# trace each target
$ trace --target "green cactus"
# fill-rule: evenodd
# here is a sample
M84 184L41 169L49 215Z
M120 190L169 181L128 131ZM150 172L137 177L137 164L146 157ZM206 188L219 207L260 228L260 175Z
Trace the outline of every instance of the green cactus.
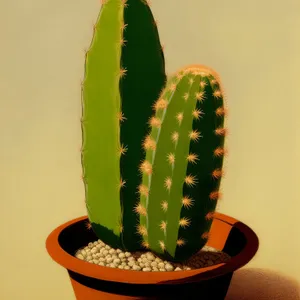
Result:
M155 104L156 112L150 120L151 132L144 140L143 146L146 152L146 159L139 165L144 177L140 188L140 201L136 207L136 211L140 214L140 223L138 231L142 238L142 245L168 260L179 261L185 260L198 251L206 244L214 213L219 195L219 188L222 175L222 169L224 152L224 139L226 131L224 127L224 113L223 96L218 75L213 71L203 66L192 66L183 69L168 80L168 84Z
M145 159L145 153L141 146L142 140L149 130L147 122L153 112L152 107L166 83L165 66L164 58L155 21L147 2L143 0L103 0L99 17L94 28L93 40L89 49L86 53L85 70L85 76L82 86L82 162L87 211L91 226L99 238L113 247L118 247L131 251L140 249L140 238L136 232L139 221L139 217L134 208L139 201L139 195L136 188L141 184L142 176L137 170L141 161Z

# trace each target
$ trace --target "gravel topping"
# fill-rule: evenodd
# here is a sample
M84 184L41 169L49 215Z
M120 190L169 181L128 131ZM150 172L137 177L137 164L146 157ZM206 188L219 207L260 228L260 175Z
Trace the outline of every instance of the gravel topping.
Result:
M124 252L121 250L112 248L104 243L100 240L90 243L86 246L78 250L75 255L76 258L95 264L102 266L127 270L143 271L148 272L154 271L159 271L163 272L168 271L178 271L195 269L210 266L221 263L224 263L230 260L230 256L223 252L208 246L204 246L199 252L183 263L176 263L163 260L151 252Z

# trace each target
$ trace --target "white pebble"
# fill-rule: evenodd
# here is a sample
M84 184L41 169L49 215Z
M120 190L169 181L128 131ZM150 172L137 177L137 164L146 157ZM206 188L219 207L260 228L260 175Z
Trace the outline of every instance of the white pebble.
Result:
M182 271L182 269L178 267L177 268L176 266L175 271Z
M93 248L93 243L90 242L88 245L88 246L90 249Z
M133 265L132 269L138 271L142 270L141 269L141 267L137 265Z
M156 259L155 258L153 254L151 253L147 253L146 256L148 260L148 261L152 261Z
M145 268L146 267L150 267L150 263L148 261L144 263Z
M107 260L105 261L108 263L110 263L114 260L110 257L109 257L105 259Z
M127 265L125 266L124 267L125 270L130 270L130 266Z
M105 263L101 261L99 263L100 266L105 266Z
M93 263L96 264L100 263L99 262L99 260L95 259L93 259Z
M89 261L93 259L91 255L88 255L86 258L87 261Z
M118 268L120 269L124 269L124 266L123 265L119 265Z
M131 253L129 252L125 252L125 256L128 257L132 256L131 255Z
M152 261L151 264L152 267L157 267L157 262L156 261Z
M143 261L143 259L141 257L136 260L140 263L144 262Z
M126 262L122 262L121 264L122 266L126 266L127 265Z
M111 248L109 251L110 254L114 254L115 253L115 249Z
M92 254L93 259L97 258L97 255L96 254Z
M116 251L118 254L122 252L122 250L118 249L116 249Z
M84 249L82 250L81 251L82 256L86 257L87 254L85 250Z
M158 265L159 268L164 268L165 266L166 265L162 262L158 263Z
M125 254L123 253L119 253L118 256L120 259L125 258Z
M143 268L146 266L142 263L139 263L139 265L142 269Z
M104 262L106 261L105 257L101 257L100 256L99 261Z
M151 271L151 268L147 267L143 268L142 270L147 272Z
M78 254L75 256L79 259L84 260L84 258L82 254Z
M108 250L106 248L103 252L103 254L105 257L108 253Z
M158 271L160 270L156 267L152 267L152 271Z
M143 254L139 257L144 258L147 256L144 254Z
M166 271L173 271L174 269L174 268L171 264L167 263L165 266Z
M135 262L133 261L129 261L127 265L131 267L133 267L135 264Z
M105 248L106 250L110 250L111 248L109 245L105 245Z
M121 263L121 260L119 258L115 258L113 261L114 265L115 263L116 265Z
M135 258L131 256L132 257L128 257L128 261L135 261Z
M114 268L118 267L113 263L112 263L108 265L110 266L108 267Z
M164 272L166 271L164 268L160 268L159 271Z

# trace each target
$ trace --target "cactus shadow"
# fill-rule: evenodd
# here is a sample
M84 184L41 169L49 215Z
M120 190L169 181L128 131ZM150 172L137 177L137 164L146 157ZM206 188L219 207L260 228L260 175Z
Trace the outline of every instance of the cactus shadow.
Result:
M225 300L296 300L300 300L300 284L294 279L277 272L268 269L258 268L244 268L235 272L232 279L231 284L226 297Z
M99 224L94 223L92 222L91 224L94 235L95 233L94 240L97 240L99 236L103 242L115 248L120 248L122 247L121 240L119 236L115 235L113 231Z

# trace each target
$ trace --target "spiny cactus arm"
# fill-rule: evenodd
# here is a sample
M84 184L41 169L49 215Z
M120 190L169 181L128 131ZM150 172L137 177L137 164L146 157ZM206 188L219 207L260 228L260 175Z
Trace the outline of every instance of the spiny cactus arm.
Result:
M193 131L200 133L199 140L190 143L189 161L186 172L186 177L191 185L186 182L183 186L183 205L181 210L180 219L183 226L179 227L177 243L176 245L174 239L168 239L167 248L174 260L181 261L187 259L202 248L206 244L214 213L219 195L219 188L222 175L222 168L224 153L224 138L226 131L224 127L224 108L223 95L218 75L210 69L203 67L196 67L185 70L193 74L200 74L201 78L197 93L199 99L196 103L194 118L192 123ZM173 204L178 202L172 200L170 207L168 218L173 216L171 211ZM170 237L169 231L166 237Z
M82 104L83 108L82 117L82 163L85 188L87 212L93 229L97 235L101 237L103 241L113 246L118 246L120 240L121 222L120 189L123 184L119 171L120 157L120 142L119 123L120 103L119 82L124 72L120 65L121 50L117 45L121 43L122 36L121 32L123 8L118 0L110 0L102 6L100 14L95 26L93 39L90 48L86 53L85 74L82 90Z
M155 159L156 147L160 132L160 126L166 112L170 97L173 91L169 88L172 83L173 85L173 78L167 80L166 86L161 93L160 96L153 106L155 113L149 120L148 125L150 129L149 133L143 141L142 145L141 145L146 154L145 159L140 163L139 168L140 173L142 176L142 181L138 188L138 192L140 196L139 201L134 208L134 210L139 216L139 223L136 231L140 238L140 245L144 248L149 249L149 242L148 229L149 225L148 220L148 209L149 197L151 182L153 171L153 164ZM164 207L162 202L161 210L166 211Z
M141 219L141 225L144 232L147 228L147 236L144 240L151 250L161 255L165 251L166 219L166 214L168 207L169 198L172 187L172 176L174 160L172 154L176 146L176 128L180 121L180 113L183 109L184 103L180 102L188 85L188 80L174 77L169 82L161 97L155 104L156 112L154 116L149 120L152 128L150 135L146 137L144 145L147 152L146 160L142 164L144 175L142 190L146 190L146 194L142 199L143 207L146 207L147 215Z
M189 220L185 218L181 218L180 213L183 207L190 207L189 198L184 196L182 192L184 186L192 188L196 183L196 178L191 175L193 174L186 174L187 166L191 163L190 152L189 152L191 144L197 144L201 136L200 131L194 129L192 125L197 111L195 110L197 101L198 101L197 97L200 85L200 76L197 74L185 73L183 78L186 78L187 84L186 84L184 96L178 100L183 104L183 108L180 114L180 121L177 125L178 139L174 153L175 160L173 173L171 178L172 180L172 187L169 200L169 204L167 214L167 221L166 250L171 256L175 256L174 250L181 245L182 240L178 238L178 231L182 228L187 228L189 225Z
M140 0L127 0L124 9L124 31L123 29L121 64L126 71L126 75L120 83L120 90L122 101L122 114L123 120L120 124L120 135L121 143L126 151L121 157L120 165L122 178L126 181L126 185L121 191L121 200L123 212L123 227L122 240L127 250L131 251L138 250L141 246L140 237L137 233L137 227L139 223L139 217L135 208L139 201L139 195L137 187L141 185L141 173L138 171L141 163L145 158L145 152L141 145L144 138L149 132L149 128L147 123L153 113L152 107L165 85L166 79L164 57L161 46L158 31L151 11L146 1Z

